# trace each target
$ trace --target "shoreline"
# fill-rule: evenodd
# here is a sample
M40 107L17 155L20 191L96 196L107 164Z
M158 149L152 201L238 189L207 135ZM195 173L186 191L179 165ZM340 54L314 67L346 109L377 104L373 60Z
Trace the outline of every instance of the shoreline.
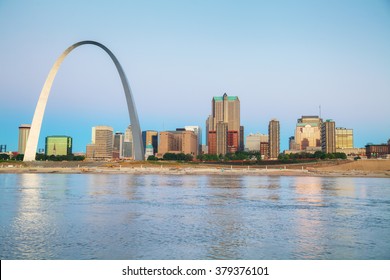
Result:
M337 168L332 169L331 167L323 168L308 167L294 168L278 168L238 167L222 167L218 166L202 167L174 166L144 166L142 165L133 167L123 166L111 166L113 167L100 166L57 167L27 166L20 166L4 167L0 168L0 174L110 174L153 175L211 175L234 176L295 176L318 177L361 177L384 178L390 178L390 171L376 171L354 170L337 170Z

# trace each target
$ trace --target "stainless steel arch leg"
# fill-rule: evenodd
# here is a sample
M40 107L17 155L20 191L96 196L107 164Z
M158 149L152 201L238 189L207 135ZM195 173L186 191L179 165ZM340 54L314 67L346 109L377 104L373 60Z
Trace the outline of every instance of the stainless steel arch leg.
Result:
M39 136L40 134L41 126L47 102L54 79L62 62L71 51L79 46L88 44L97 46L104 50L111 58L115 65L119 74L123 86L126 99L130 121L132 125L132 129L134 148L134 156L135 160L144 160L142 136L137 113L131 90L124 72L119 62L112 52L106 46L94 41L82 41L72 45L66 49L56 61L49 73L41 92L34 114L24 156L24 161L34 161L35 159Z

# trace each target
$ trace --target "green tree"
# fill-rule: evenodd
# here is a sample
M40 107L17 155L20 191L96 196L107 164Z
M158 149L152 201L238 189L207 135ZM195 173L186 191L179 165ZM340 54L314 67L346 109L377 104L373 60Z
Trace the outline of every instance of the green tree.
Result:
M186 154L185 157L185 161L192 161L193 159L193 155L189 154Z
M180 153L176 155L176 160L181 161L185 161L186 159L186 155L184 153Z
M165 153L163 156L163 160L177 160L177 158L176 154L172 153Z
M83 161L85 158L85 156L77 155L79 156L74 156L74 160L77 161Z
M204 161L204 157L205 159L204 154L199 154L201 155L197 155L196 159L197 157L197 160L202 161Z
M218 155L210 154L205 154L204 157L205 155L205 159L203 160L208 161L219 161L219 157Z
M314 157L318 159L324 159L325 157L325 153L321 151L317 151L314 153Z
M156 161L159 159L155 156L153 155L149 155L151 156L148 156L147 160L150 161Z
M9 160L10 158L11 157L7 154L0 154L0 160Z
M335 157L338 159L343 159L343 160L347 159L347 155L345 153L337 152L336 154L335 152Z
M235 154L235 159L238 160L245 160L250 159L250 154L247 152L241 151L237 151Z
M15 158L15 160L19 161L23 161L24 157L24 154L18 154Z

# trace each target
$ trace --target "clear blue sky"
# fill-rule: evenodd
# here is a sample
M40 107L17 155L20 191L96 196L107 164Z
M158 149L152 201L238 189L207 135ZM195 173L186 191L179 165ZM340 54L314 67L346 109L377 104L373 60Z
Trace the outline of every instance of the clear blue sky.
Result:
M225 93L239 96L241 103L241 122L245 127L245 134L252 132L267 133L268 121L273 118L279 119L281 127L281 149L288 149L288 137L294 134L296 120L303 115L317 115L321 104L323 119L334 119L338 127L354 128L355 146L362 147L368 142L381 143L390 139L390 2L377 0L369 1L184 1L42 1L0 0L0 123L0 144L6 144L9 150L17 150L18 126L23 123L31 123L37 100L47 75L57 57L70 45L80 40L94 40L102 43L112 50L123 66L133 91L142 130L170 130L187 125L201 125L204 129L206 117L211 113L211 97ZM44 148L44 137L48 135L68 135L74 138L74 151L84 151L91 138L91 126L108 124L118 131L124 131L129 121L123 92L115 67L103 51L93 46L82 46L71 53L62 65L52 88L41 132L39 147Z

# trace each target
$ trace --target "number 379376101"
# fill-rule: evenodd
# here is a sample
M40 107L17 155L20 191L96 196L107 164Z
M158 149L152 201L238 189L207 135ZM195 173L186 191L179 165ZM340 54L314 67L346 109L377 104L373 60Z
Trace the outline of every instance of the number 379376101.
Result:
M216 267L215 274L218 275L255 275L253 276L260 275L265 275L265 276L269 275L268 272L268 268L266 267Z

